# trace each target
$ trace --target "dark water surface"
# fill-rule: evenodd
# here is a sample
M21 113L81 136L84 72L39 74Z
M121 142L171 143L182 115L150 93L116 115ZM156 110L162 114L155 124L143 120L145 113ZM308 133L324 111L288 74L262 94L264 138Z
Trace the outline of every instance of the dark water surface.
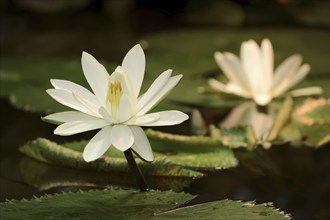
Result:
M259 148L253 152L242 150L235 151L240 163L238 167L225 170L221 170L207 173L205 177L194 180L186 179L160 179L147 177L148 182L152 188L163 190L171 188L177 191L181 190L180 185L186 185L183 189L185 192L198 195L190 204L229 198L235 200L251 201L255 200L257 203L268 202L273 202L275 206L286 212L290 213L295 219L329 219L330 195L330 145L317 149L303 147L297 148L287 145L280 146L273 146L269 151ZM130 175L122 174L113 174L91 171L85 171L53 166L38 162L19 153L18 147L27 141L42 136L58 142L69 141L70 137L62 138L52 134L54 127L41 121L40 115L28 113L12 108L6 99L0 101L1 106L0 149L0 166L1 170L0 183L0 201L2 202L8 199L28 199L45 194L50 194L62 191L73 191L103 188L109 185L114 185L126 187L135 187L135 181ZM81 137L88 138L91 134L87 133ZM78 135L71 138L78 139Z

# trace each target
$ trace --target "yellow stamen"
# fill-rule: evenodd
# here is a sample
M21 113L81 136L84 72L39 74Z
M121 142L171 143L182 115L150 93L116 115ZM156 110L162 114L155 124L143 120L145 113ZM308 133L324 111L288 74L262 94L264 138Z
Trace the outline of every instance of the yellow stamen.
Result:
M123 95L121 83L119 80L114 80L109 83L107 98L107 102L110 104L111 108L112 116L116 118L117 118L118 110L119 112L120 102L121 96Z

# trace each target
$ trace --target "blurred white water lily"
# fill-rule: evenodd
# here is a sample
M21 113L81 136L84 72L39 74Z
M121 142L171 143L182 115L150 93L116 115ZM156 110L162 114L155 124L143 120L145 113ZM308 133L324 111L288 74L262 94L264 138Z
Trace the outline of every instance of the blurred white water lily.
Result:
M121 151L125 151L131 148L146 161L153 161L153 154L149 142L143 130L140 126L161 126L176 125L188 119L187 115L179 111L172 110L146 114L150 110L168 94L177 84L183 75L178 75L171 77L172 70L166 70L154 81L150 87L143 95L139 96L140 91L144 76L145 66L145 55L140 45L136 45L127 53L121 65L110 75L103 66L94 57L87 53L83 52L82 57L82 64L83 72L93 92L79 85L69 81L64 80L52 79L51 82L55 89L48 89L47 92L51 97L60 103L76 110L57 113L46 116L44 120L61 123L53 132L57 135L66 136L96 129L101 129L89 142L85 148L83 154L84 160L88 162L100 158L108 149L111 145Z
M240 51L240 58L233 54L228 52L216 52L214 56L217 63L229 80L227 84L226 84L214 79L209 79L209 85L214 89L221 92L229 93L244 97L253 99L259 105L267 105L274 98L283 95L287 90L295 85L303 79L308 73L311 67L307 64L301 65L302 61L302 57L297 54L292 55L279 65L274 71L273 67L274 61L274 55L272 45L268 39L263 39L260 48L254 40L250 40L242 43ZM309 87L292 91L291 92L291 96L298 96L316 94L321 94L323 90L319 87Z
M260 144L262 144L264 148L269 148L271 143L268 143L266 139L274 123L276 115L275 110L269 106L266 112L262 112L258 111L257 105L253 102L249 101L241 104L232 109L228 116L220 123L220 128L230 128L240 126L245 126L250 125L253 129L255 136Z

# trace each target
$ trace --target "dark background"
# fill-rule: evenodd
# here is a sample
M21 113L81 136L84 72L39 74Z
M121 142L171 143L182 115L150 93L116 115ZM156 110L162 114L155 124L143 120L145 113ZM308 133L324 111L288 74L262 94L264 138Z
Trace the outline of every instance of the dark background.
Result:
M0 48L1 57L26 58L34 57L65 58L79 58L82 51L87 51L96 57L119 62L129 48L138 42L143 43L143 35L165 30L199 28L219 28L280 27L299 27L309 29L330 30L329 0L237 0L228 1L206 0L59 0L2 0L0 4L1 23ZM329 219L330 176L329 145L318 150L310 149L297 149L280 146L267 151L258 152L266 159L246 158L244 153L236 152L242 162L238 168L212 173L206 178L197 181L184 191L200 195L197 201L209 201L215 199L257 200L256 202L274 202L275 206L292 214L295 219ZM18 164L22 157L16 149L25 142L40 136L52 137L53 126L42 122L39 114L26 112L13 108L7 99L1 98L0 103L1 122L0 127L1 170L0 181L0 200L29 198L44 194L21 181ZM70 187L61 190L77 190Z

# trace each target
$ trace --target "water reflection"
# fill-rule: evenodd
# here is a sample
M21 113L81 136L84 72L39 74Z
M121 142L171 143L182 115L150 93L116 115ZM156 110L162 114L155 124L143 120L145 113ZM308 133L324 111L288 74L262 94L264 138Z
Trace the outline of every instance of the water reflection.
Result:
M115 172L98 172L86 170L73 169L49 165L24 156L20 162L19 166L23 181L28 185L36 187L39 191L43 191L45 192L50 190L54 191L62 191L66 189L69 191L83 189L91 189L96 188L101 189L110 186L117 186L134 188L136 185L134 178L129 174ZM152 189L167 190L173 189L171 190L178 192L182 191L186 187L195 180L193 178L175 177L160 177L146 176L148 183Z
M220 123L220 128L231 128L239 126L246 126L250 125L253 128L255 136L257 139L259 144L262 144L264 148L268 148L272 145L267 141L267 137L274 123L276 115L276 110L273 106L261 107L257 106L254 102L250 101L241 104L232 109L228 116Z

